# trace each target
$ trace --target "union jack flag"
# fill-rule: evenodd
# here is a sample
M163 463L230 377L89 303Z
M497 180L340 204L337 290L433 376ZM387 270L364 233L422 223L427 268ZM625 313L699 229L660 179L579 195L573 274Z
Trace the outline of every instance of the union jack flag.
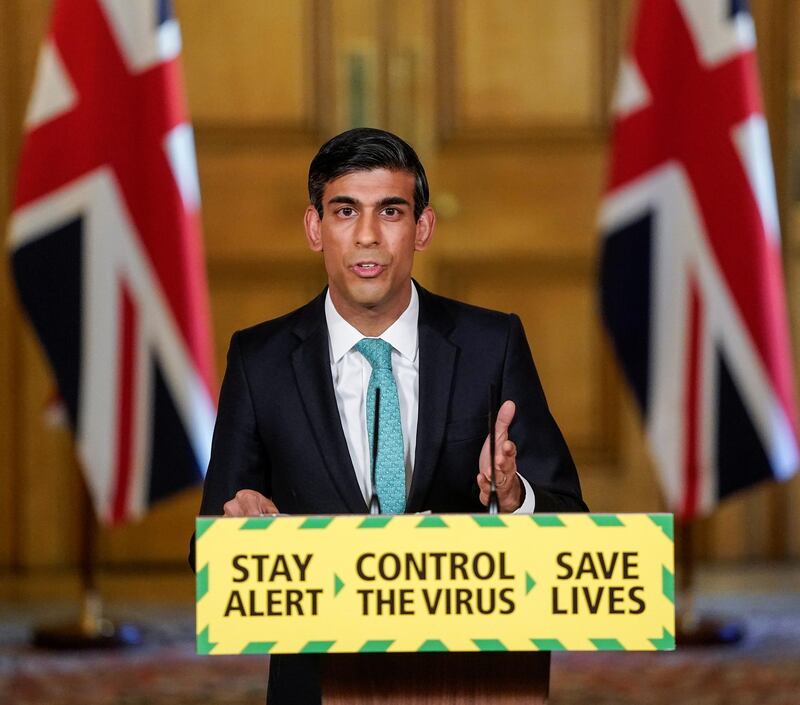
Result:
M168 0L56 0L48 34L41 48L35 83L28 110L10 230L12 265L20 297L49 358L76 442L77 451L99 519L113 524L139 515L153 502L201 480L207 464L215 413L208 305L199 217L199 193L192 132L187 116L178 61L181 45L179 28Z
M601 261L601 294L603 314L625 373L641 409L667 504L686 519L709 511L723 497L767 478L788 479L798 465L797 418L782 272L779 227L767 126L760 101L753 20L743 0L643 0L640 4L629 53L623 58L614 105L615 119L609 181L600 214L603 243Z

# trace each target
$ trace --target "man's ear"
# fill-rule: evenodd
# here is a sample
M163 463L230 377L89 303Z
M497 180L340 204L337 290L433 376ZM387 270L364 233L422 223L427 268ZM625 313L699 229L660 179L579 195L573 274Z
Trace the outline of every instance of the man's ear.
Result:
M321 234L321 219L316 209L313 205L309 205L304 215L304 227L308 243L311 250L320 253L323 249Z
M415 251L421 251L426 249L432 237L436 222L436 215L432 208L429 206L424 209L416 223L415 246Z

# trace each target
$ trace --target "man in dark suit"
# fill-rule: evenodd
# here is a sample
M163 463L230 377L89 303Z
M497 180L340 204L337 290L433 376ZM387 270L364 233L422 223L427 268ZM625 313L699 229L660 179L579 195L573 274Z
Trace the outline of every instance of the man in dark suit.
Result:
M343 133L324 145L311 163L305 229L310 248L323 254L329 285L315 300L285 316L233 334L201 507L201 515L249 516L273 513L308 514L365 513L372 493L371 450L378 447L375 488L385 512L479 512L489 501L490 462L487 429L487 389L493 383L502 400L495 428L497 496L501 512L585 511L575 466L547 405L519 317L474 307L429 293L410 279L414 255L429 245L435 226L424 169L410 145L385 131L362 128ZM313 656L272 657L268 698L270 704L319 702L319 661ZM381 387L378 441L373 440L375 387Z

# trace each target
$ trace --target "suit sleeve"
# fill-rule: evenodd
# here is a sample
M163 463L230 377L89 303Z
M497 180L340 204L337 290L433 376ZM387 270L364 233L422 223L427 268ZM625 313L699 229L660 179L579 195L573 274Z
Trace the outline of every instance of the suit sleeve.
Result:
M510 317L509 331L502 383L501 400L511 399L516 403L517 410L509 432L511 438L517 445L517 470L530 484L535 493L535 512L556 512L589 511L582 498L577 471L563 437L549 410L527 340L520 319L513 313Z
M231 339L227 359L227 365L221 389L217 417L213 435L210 460L204 484L199 515L204 516L223 515L223 505L242 489L256 490L267 497L271 497L270 467L268 455L257 430L253 400L247 377L238 332ZM189 563L194 569L194 535L190 544Z

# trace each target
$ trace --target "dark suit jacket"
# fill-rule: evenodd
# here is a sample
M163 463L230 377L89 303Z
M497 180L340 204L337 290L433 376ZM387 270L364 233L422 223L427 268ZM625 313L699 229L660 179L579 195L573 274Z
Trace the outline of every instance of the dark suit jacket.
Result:
M331 374L323 293L308 304L287 315L235 333L231 339L200 515L220 515L224 504L241 489L254 489L271 498L281 512L292 514L367 513L367 507L359 488L340 421ZM416 455L406 512L482 512L476 480L480 450L487 435L487 399L489 383L495 384L499 401L513 400L518 408L509 435L518 446L517 469L534 488L536 512L585 511L575 466L560 432L549 411L519 317L481 309L432 294L419 287L419 405ZM317 657L274 656L270 661L269 704L319 702L319 673Z

